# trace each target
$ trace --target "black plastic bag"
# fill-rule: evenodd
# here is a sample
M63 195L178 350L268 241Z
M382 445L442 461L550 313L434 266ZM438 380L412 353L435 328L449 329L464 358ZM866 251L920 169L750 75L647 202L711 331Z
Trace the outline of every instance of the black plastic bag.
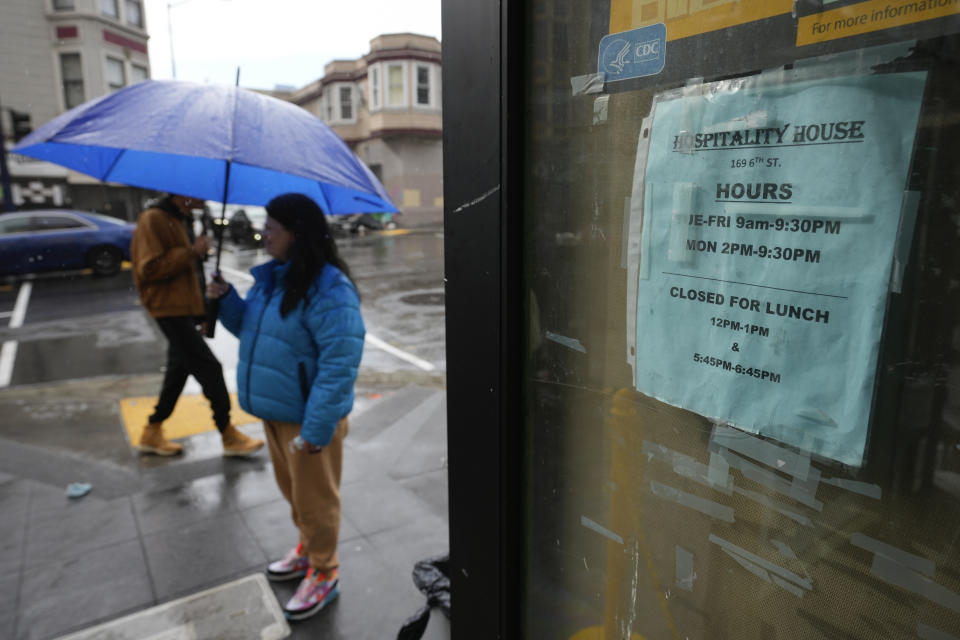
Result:
M420 640L426 630L430 615L431 608L437 605L449 620L451 613L449 567L449 554L417 561L412 574L413 580L418 589L427 596L427 604L411 618L406 621L397 636L397 640Z

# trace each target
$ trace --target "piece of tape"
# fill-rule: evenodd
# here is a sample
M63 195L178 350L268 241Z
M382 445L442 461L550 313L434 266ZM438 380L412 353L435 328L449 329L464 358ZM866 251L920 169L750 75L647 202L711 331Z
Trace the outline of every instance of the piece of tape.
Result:
M643 453L650 460L656 459L669 465L677 475L694 481L700 484L719 491L727 495L731 495L733 491L733 480L729 473L729 464L719 455L711 454L711 464L708 466L691 457L673 450L663 445L649 441L643 441Z
M814 528L814 524L810 518L803 514L798 513L789 509L785 506L762 494L736 486L734 492L757 502L772 510L777 512L793 520L799 524L810 528Z
M860 75L880 72L876 67L888 64L898 59L909 56L916 43L914 39L844 52L834 52L825 56L801 58L794 61L790 81L795 82L853 75Z
M802 480L806 480L810 472L810 452L801 453L789 450L736 429L723 425L715 425L710 439L718 445L742 454L749 458L760 462L780 472L793 476Z
M609 95L598 96L594 101L593 125L601 125L607 123L609 112Z
M796 554L790 546L786 543L782 541L776 539L772 539L771 542L777 549L781 554L796 561L797 557Z
M779 87L789 83L791 74L783 66L775 68L761 71L758 78L754 78L757 82L757 86L764 86Z
M776 575L772 575L773 582L785 590L800 598L804 596L804 590L783 579Z
M587 352L586 348L577 339L566 337L546 330L545 335L546 339L557 343L576 351L583 353Z
M693 585L696 578L693 564L694 558L691 552L679 546L675 546L676 570L676 576L675 583L678 588L689 592L693 592Z
M585 95L602 93L605 83L605 72L596 73L570 77L570 80L573 96Z
M714 534L710 534L708 538L710 542L716 544L726 551L740 556L754 564L806 590L813 590L813 581L808 577L802 577L791 571L785 568L768 561L730 542L719 537Z
M613 532L587 517L582 515L580 520L581 525L619 544L623 545L623 538L619 535Z
M810 485L796 485L792 482L745 459L725 449L721 449L717 452L723 456L730 466L739 470L746 478L764 486L776 492L793 499L820 512L823 508L823 502L817 500L815 491L810 491Z
M910 256L916 220L920 203L921 193L916 191L904 191L899 224L895 242L890 284L890 291L894 293L902 293L903 277Z
M876 555L871 566L871 574L883 581L921 596L931 601L955 612L960 613L960 594L949 590L931 579L888 558L880 555Z
M735 522L733 509L715 502L683 491L667 485L651 482L650 489L653 494L661 498L691 509L715 519L730 523Z
M878 485L841 478L823 478L822 483L834 486L868 497L878 500L882 499L882 488Z
M908 568L927 577L933 577L935 573L935 564L930 560L902 550L860 533L856 533L851 536L850 541L853 545L888 559L898 564Z

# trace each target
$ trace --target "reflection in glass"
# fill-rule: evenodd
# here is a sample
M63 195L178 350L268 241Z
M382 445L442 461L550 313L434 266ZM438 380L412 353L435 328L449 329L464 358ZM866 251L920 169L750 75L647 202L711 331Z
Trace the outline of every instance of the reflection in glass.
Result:
M655 78L574 95L570 81L597 68L597 44L611 26L610 6L536 0L529 3L532 21L526 35L525 268L527 347L524 381L526 474L523 637L594 639L655 638L795 638L960 637L960 405L958 359L960 340L960 260L957 256L960 146L955 35L803 59L761 73L755 57L740 72L695 79L703 63L695 56L685 61L688 78ZM670 354L686 354L718 327L646 333L636 309L659 313L637 280L650 198L676 199L675 183L695 183L700 173L674 173L653 186L643 181L654 97L668 91L702 97L706 110L722 100L719 87L762 86L754 106L729 116L745 131L765 116L763 96L782 92L791 75L842 85L836 78L926 72L919 122L902 118L886 125L879 135L917 137L914 145L869 162L910 166L885 208L898 218L894 247L880 268L892 270L891 285L883 283L877 310L883 326L873 340L878 360L866 389L842 390L840 385L811 383L814 392L869 408L862 464L843 464L819 451L728 426L722 415L702 415L637 391L633 377L638 355L656 350L669 354L643 363L654 377ZM737 255L703 277L746 282L763 275L773 258ZM850 188L847 205L870 201L869 168L863 164L835 169L819 178L836 185L865 178L868 187ZM674 383L676 397L715 400L724 392L707 373ZM707 240L716 227L690 225L690 215L717 213L695 204L678 209L690 238ZM743 40L717 38L710 60L745 56ZM842 366L824 349L783 361L794 366ZM770 184L795 183L818 170L769 167ZM860 228L851 226L852 251L878 252ZM769 401L789 407L796 394L770 383ZM842 348L869 333L855 322L839 339ZM820 126L823 109L812 105L798 122ZM800 228L784 246L812 246ZM821 275L868 281L848 268ZM761 152L742 153L745 163L744 176ZM695 123L700 115L690 100L685 116ZM751 228L759 245L764 231ZM731 335L724 349L742 341ZM700 310L690 301L691 318Z

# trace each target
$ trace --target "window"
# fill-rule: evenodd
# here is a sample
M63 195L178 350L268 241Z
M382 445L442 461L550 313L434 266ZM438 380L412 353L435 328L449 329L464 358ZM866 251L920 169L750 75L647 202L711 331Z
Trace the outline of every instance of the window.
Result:
M124 61L108 57L106 60L106 77L108 88L111 93L120 89L126 86L126 78Z
M74 0L53 0L53 9L56 11L71 11L75 9Z
M38 231L52 231L81 228L86 228L90 226L75 218L58 215L39 215L33 217L32 229Z
M379 67L373 67L370 71L370 94L371 110L379 109L380 105L380 90Z
M149 73L147 68L141 65L131 64L131 85L148 79L149 77Z
M29 216L22 216L10 217L10 213L0 218L0 234L28 232L32 230L32 218Z
M341 86L339 89L340 117L343 120L353 120L352 87L348 86Z
M117 0L100 0L100 4L101 10L102 15L110 17L116 19L118 18L118 11Z
M404 67L400 64L392 64L388 66L388 104L391 106L400 106L404 105Z
M125 5L125 14L126 22L131 25L142 28L144 25L143 21L142 0L126 0Z
M417 92L416 105L429 106L431 103L430 88L430 69L428 66L418 65L416 69L417 71Z
M84 102L85 97L80 53L66 53L60 55L61 73L63 90L64 104L67 109L72 108Z

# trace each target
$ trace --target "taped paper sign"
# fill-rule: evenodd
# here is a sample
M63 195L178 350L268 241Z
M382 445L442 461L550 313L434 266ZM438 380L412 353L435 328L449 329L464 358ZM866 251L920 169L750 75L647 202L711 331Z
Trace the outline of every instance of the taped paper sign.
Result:
M642 252L637 283L635 381L638 391L711 418L850 465L861 464L867 435L880 340L905 187L925 80L923 72L797 81L774 85L759 79L729 81L659 96L654 108L643 190Z

